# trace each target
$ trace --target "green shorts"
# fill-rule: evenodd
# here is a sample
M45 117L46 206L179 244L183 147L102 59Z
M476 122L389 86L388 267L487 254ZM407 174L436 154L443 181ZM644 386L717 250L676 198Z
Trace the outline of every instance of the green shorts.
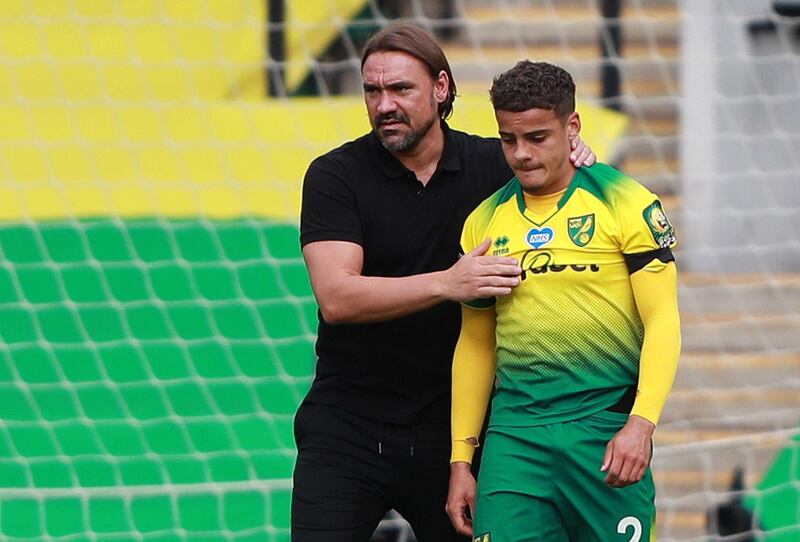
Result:
M474 540L480 542L643 542L655 540L655 490L650 468L641 481L624 488L613 488L604 483L606 473L600 471L607 444L626 422L627 414L604 411L582 419L533 427L489 427L478 480Z

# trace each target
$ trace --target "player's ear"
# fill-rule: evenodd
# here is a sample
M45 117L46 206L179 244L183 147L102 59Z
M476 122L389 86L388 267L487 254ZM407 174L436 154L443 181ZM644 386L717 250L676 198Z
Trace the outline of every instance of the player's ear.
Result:
M442 69L434 81L434 95L437 103L443 103L447 100L449 93L450 81L447 73Z
M570 140L571 140L578 136L580 132L581 128L581 123L578 111L573 111L569 116L566 124L568 136Z

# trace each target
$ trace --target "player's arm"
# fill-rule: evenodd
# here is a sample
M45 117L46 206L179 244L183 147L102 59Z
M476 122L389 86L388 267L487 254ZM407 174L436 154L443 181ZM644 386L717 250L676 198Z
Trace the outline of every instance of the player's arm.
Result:
M496 314L493 306L486 309L477 309L462 305L462 327L454 354L452 376L452 397L451 420L452 441L451 456L451 476L446 510L457 532L468 536L472 536L472 522L466 510L474 511L475 481L470 468L475 449L479 446L479 437L495 377L495 336Z
M428 308L445 300L460 301L506 295L519 283L520 266L514 258L484 255L490 244L488 239L466 254L447 270L404 277L378 277L362 275L363 249L356 243L341 241L317 241L303 246L303 253L309 273L313 290L323 316L328 323L351 323L380 321L398 318Z
M638 481L643 477L651 458L652 436L673 383L679 358L681 340L677 293L677 275L674 261L660 261L657 256L667 254L671 257L668 249L653 250L653 259L641 268L632 273L630 278L635 300L644 328L644 339L641 353L637 396L628 422L608 445L602 469L607 472L606 482L613 487L622 487ZM640 262L648 259L648 255L639 255Z

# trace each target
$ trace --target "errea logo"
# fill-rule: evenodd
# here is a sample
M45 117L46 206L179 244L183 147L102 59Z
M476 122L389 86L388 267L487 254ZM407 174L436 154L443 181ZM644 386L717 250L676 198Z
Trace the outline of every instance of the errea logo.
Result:
M509 244L510 240L507 236L501 235L494 240L492 244L493 248L492 255L498 255L507 254L510 250L507 245Z

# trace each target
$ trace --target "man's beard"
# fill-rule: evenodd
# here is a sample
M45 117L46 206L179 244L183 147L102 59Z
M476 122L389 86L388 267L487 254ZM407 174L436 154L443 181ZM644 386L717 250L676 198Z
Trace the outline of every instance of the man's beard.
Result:
M418 130L413 130L402 136L399 134L394 133L390 136L384 136L380 130L380 125L387 120L395 120L404 124L410 127L410 122L407 116L400 113L391 113L377 116L375 123L376 127L374 131L382 145L391 152L403 153L413 150L430 130L437 119L433 117L428 121Z

